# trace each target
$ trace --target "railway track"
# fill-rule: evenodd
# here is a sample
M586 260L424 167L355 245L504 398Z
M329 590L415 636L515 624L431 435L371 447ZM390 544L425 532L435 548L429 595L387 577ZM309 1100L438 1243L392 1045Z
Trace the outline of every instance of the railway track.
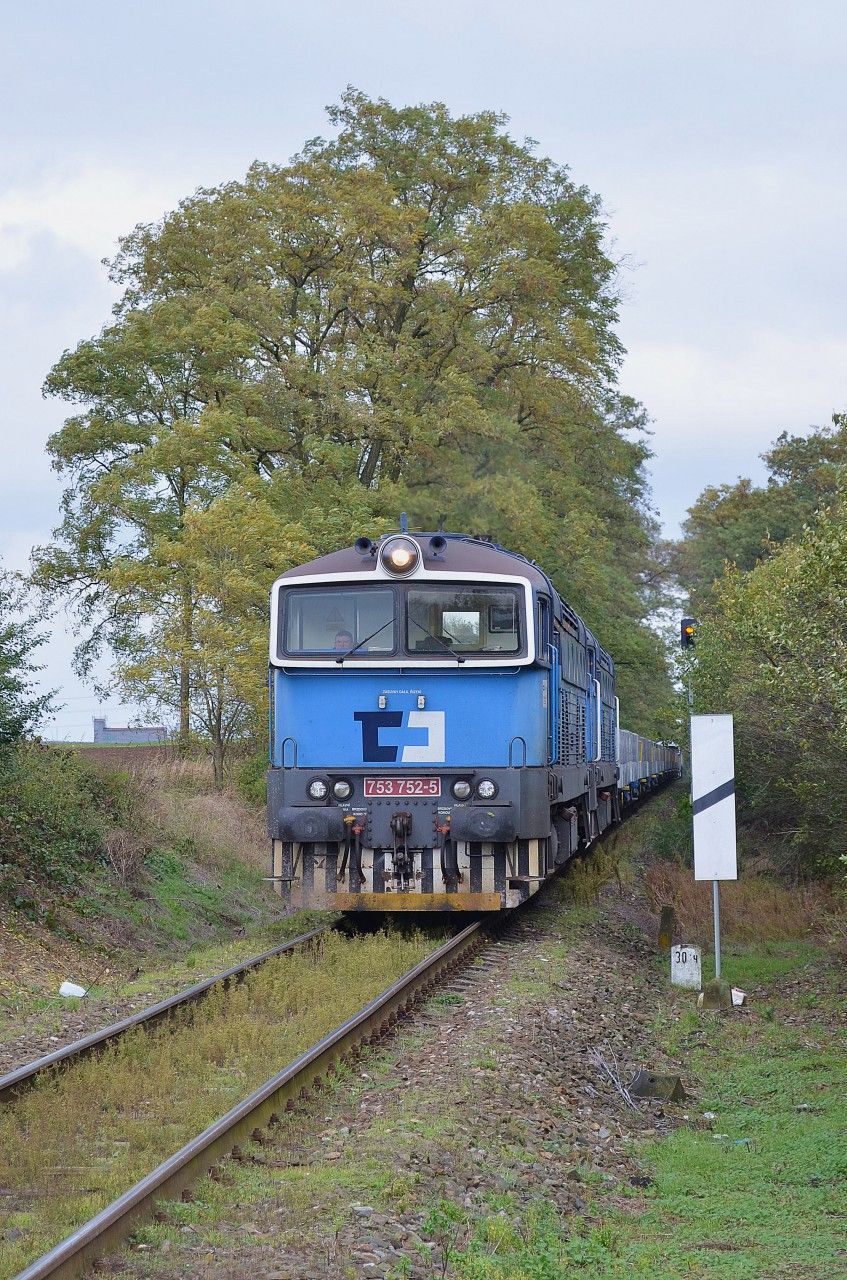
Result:
M354 1059L362 1047L376 1043L441 981L449 976L485 943L489 932L481 921L470 924L411 969L387 989L243 1099L82 1226L19 1273L17 1280L41 1280L81 1276L97 1257L119 1246L139 1223L152 1215L157 1200L176 1198L198 1178L232 1152L235 1147L278 1123L279 1114L311 1090L319 1090L341 1061ZM317 930L183 993L4 1077L0 1083L7 1096L12 1098L40 1074L73 1061L75 1055L86 1055L138 1024L168 1017L178 1005L200 999L214 984L234 980L265 960L305 945L323 930Z
M323 927L294 938L288 942L219 973L102 1029L0 1076L0 1104L8 1104L49 1072L66 1068L97 1052L138 1026L149 1029L173 1016L177 1011L201 1000L213 989L241 980L267 962L306 946L323 932Z
M80 1276L99 1256L118 1247L139 1223L153 1216L155 1201L175 1198L243 1142L259 1136L264 1128L276 1126L280 1114L311 1090L319 1090L341 1060L354 1060L361 1048L376 1043L445 977L455 986L455 971L485 944L504 945L491 939L493 922L499 935L506 920L498 916L495 921L477 921L467 926L377 996L241 1100L79 1228L17 1274L16 1280ZM0 1100L13 1100L43 1074L61 1069L107 1045L138 1026L153 1027L186 1006L202 1000L213 988L240 980L270 960L304 948L333 927L311 931L68 1046L0 1077Z

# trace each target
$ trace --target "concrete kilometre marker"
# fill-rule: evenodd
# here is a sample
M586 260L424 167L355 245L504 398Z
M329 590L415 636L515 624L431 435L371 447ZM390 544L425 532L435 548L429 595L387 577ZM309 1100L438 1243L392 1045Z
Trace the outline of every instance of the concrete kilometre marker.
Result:
M674 985L699 991L701 987L701 957L699 947L682 944L672 947L671 952L671 981Z

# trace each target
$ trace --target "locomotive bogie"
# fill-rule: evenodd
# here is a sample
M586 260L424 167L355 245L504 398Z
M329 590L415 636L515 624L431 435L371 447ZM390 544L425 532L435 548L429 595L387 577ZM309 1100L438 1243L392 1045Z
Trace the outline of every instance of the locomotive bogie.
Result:
M363 847L354 853L338 842L304 842L273 841L273 875L291 906L354 911L490 912L513 907L528 899L554 869L549 860L549 840L456 842L448 863L443 847L417 850L410 885L397 872L393 850Z

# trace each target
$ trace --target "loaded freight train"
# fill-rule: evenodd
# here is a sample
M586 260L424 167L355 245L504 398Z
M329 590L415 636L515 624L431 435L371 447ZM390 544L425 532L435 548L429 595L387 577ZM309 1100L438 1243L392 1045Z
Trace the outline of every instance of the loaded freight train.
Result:
M368 539L285 573L272 587L270 661L271 766L267 777L273 884L291 903L358 911L496 911L520 904L575 853L590 846L633 800L680 774L680 750L621 729L613 661L537 565L484 539L457 534L410 534L404 530L375 543Z

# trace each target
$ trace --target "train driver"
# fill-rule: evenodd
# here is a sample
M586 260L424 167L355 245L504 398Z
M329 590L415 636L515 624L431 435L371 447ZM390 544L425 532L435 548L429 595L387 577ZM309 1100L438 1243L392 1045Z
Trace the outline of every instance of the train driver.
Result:
M337 632L334 641L334 649L346 651L352 647L354 643L354 639L352 634L349 630L343 629Z

